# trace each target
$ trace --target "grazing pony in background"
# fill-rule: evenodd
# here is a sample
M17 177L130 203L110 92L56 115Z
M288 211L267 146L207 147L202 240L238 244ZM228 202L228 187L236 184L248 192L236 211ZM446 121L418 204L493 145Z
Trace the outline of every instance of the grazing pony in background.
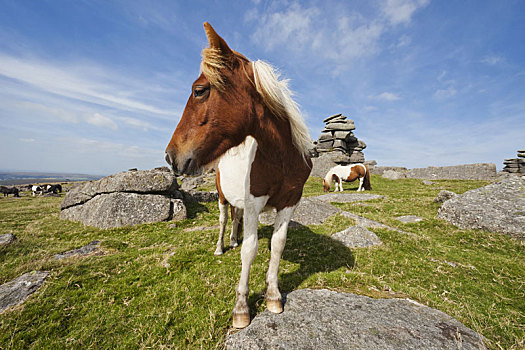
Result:
M33 197L37 195L42 195L44 190L43 187L42 187L38 185L34 185L31 187L32 195Z
M14 187L8 188L10 187L0 186L0 192L1 192L6 196L8 197L9 194L13 194L15 198L16 197L20 197L18 188Z
M369 170L367 166L363 164L353 164L345 166L338 165L330 169L323 180L323 188L325 192L329 192L331 187L332 181L335 181L335 191L338 191L339 186L339 191L343 192L342 181L351 182L359 178L359 186L357 191L371 190L370 177Z
M166 150L166 159L175 173L192 174L204 167L216 166L216 182L220 198L219 202L221 224L227 220L228 205L233 205L236 219L242 215L244 235L241 251L242 266L240 279L236 291L236 302L233 312L233 327L244 328L251 322L247 300L249 289L249 273L258 249L258 215L266 207L273 207L277 211L271 243L271 255L266 280L267 285L266 302L268 310L275 313L283 312L281 293L278 288L278 269L285 243L289 222L302 195L303 187L310 173L312 164L308 154L308 146L311 141L307 128L284 80L278 80L279 76L271 66L261 61L251 61L241 54L231 49L208 23L203 23L210 46L202 51L201 74L193 84L192 91L180 121Z
M45 186L45 190L47 193L51 193L58 194L58 192L62 193L62 186L60 184L56 184L54 185L47 185Z

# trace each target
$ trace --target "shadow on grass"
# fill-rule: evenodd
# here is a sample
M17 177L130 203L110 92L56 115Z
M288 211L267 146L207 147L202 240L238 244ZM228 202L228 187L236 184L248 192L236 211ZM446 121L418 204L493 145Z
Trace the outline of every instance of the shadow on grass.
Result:
M198 213L205 212L209 212L208 208L204 205L195 201L188 201L187 203L186 201L187 218L190 219L196 218Z
M286 246L283 252L281 263L287 261L300 266L292 272L281 273L279 276L279 288L283 296L299 287L307 278L318 273L335 271L342 267L353 268L355 264L355 259L351 250L340 242L335 240L328 236L316 233L306 226L301 225L289 229L287 239ZM265 290L251 295L248 300L250 308L253 317L258 305L263 302ZM258 230L259 238L268 238L268 250L270 248L273 226L264 226ZM280 269L282 272L282 265Z

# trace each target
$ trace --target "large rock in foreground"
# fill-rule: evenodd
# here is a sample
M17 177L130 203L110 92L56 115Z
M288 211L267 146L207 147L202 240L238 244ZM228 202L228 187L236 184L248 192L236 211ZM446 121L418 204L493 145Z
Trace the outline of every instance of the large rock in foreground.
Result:
M504 233L525 240L525 178L513 176L498 182L476 189L469 191L445 201L438 212L437 217L445 220L461 228L468 229L482 229L494 232Z
M169 170L161 169L122 172L109 176L97 181L90 181L74 188L68 193L61 204L61 211L60 218L75 221L81 222L87 225L105 229L109 228L163 221L180 220L186 218L186 209L174 175Z
M481 336L443 312L403 299L375 299L359 295L322 290L303 289L288 294L283 314L274 314L266 311L254 318L250 326L228 337L226 344L226 349L317 349L330 350L348 349L385 350L416 349L423 350L464 349L486 349Z

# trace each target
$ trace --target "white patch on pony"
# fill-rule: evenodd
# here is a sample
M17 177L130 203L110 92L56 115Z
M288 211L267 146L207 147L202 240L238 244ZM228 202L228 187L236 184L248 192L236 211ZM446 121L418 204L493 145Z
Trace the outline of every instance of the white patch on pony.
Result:
M257 142L253 137L248 136L243 143L228 150L219 160L218 165L220 176L220 185L226 199L229 203L235 207L244 209L246 196L249 194L251 168L257 148Z

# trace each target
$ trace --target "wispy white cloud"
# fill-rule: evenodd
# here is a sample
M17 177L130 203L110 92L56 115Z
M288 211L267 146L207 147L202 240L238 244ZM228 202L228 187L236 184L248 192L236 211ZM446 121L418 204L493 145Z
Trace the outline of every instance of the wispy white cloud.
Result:
M449 87L445 89L437 89L434 94L434 97L442 99L447 98L449 98L455 95L456 95L457 91L456 89L452 87Z
M428 0L388 0L381 3L381 12L386 18L390 24L395 25L402 24L406 24L410 22L415 11L423 7L427 6L430 1Z
M256 12L252 12L248 15L247 19L259 19L262 25L258 27L253 36L254 40L262 40L269 51L281 45L286 45L296 49L300 49L309 46L315 36L311 31L313 22L321 15L320 10L315 7L307 8L303 8L299 3L295 3L282 12L277 12L261 14Z
M394 47L398 49L401 48L405 47L410 45L412 41L411 37L407 35L402 35L395 44Z
M46 92L94 104L125 110L164 116L175 115L173 111L164 110L155 106L141 102L136 98L130 97L134 93L123 88L130 83L125 78L119 77L100 67L90 67L86 65L68 65L37 60L22 59L6 55L0 54L0 75L38 88ZM140 86L138 82L131 86Z
M245 18L246 22L257 22L256 29L252 36L253 40L260 43L269 51L276 50L285 47L287 51L300 51L306 54L311 59L328 59L339 65L339 71L350 65L351 61L381 52L380 40L384 33L397 25L409 23L415 11L427 5L429 0L390 0L381 4L376 15L366 17L359 13L342 10L334 14L328 15L326 11L314 5L306 6L298 2L294 2L283 8L271 11L260 11L253 9L246 13ZM397 46L402 47L410 44L411 39L405 35L399 39Z
M503 55L491 54L486 56L481 59L481 63L484 63L488 65L494 66L504 62L504 58L505 59Z
M94 114L86 117L86 120L88 124L94 125L98 127L106 128L114 130L117 130L118 128L117 124L111 119L100 114L98 112Z
M117 117L118 120L121 121L127 125L132 127L141 129L145 131L152 129L153 130L165 130L161 128L156 126L155 126L150 123L146 121L130 117Z
M389 101L393 101L400 100L401 98L399 95L391 92L384 92L380 94L375 96L369 96L369 98L378 100Z
M77 112L60 107L50 106L35 102L25 101L14 101L12 104L15 109L36 115L41 119L46 116L51 116L52 119L56 119L61 122L63 122L75 124L81 122Z

